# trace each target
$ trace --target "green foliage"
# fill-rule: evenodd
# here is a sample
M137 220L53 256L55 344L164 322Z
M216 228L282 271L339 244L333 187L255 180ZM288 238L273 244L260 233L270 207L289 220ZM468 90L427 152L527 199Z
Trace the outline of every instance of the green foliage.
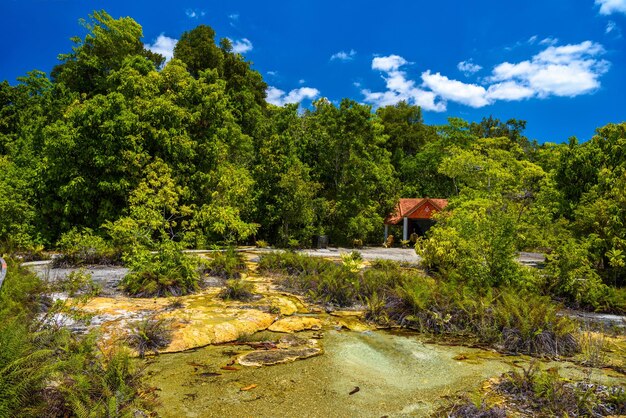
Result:
M79 270L75 270L71 272L63 279L56 284L59 291L67 293L70 298L73 298L79 296L89 298L97 296L102 290L101 285L97 283L92 279L92 275L82 268Z
M63 254L54 260L54 265L57 266L67 265L74 266L96 264L114 264L120 261L120 255L101 237L97 235L89 228L85 228L81 230L75 228L62 235L57 242L57 246L61 250Z
M136 297L171 296L178 296L188 294L196 290L198 286L199 274L197 260L183 253L181 244L171 241L164 241L158 245L156 253L141 249L125 256L124 260L130 271L121 282L123 289L129 294Z
M219 295L222 299L227 300L232 300L247 301L252 299L254 295L253 291L255 286L250 282L248 282L241 278L234 278L226 280L225 284L225 288L221 291Z
M607 308L606 304L608 293L608 288L602 281L589 259L588 243L577 241L573 239L569 239L548 256L546 270L549 280L549 292L554 295L564 297L581 306L597 309Z
M0 154L0 188L1 192L0 197L0 250L7 250L11 251L30 248L39 240L35 230L36 209L33 204L34 191L30 186L32 174L22 169L8 158Z
M204 272L209 275L219 277L225 279L237 279L241 277L241 273L247 270L244 256L241 252L237 252L232 246L225 251L213 251L211 260L206 265Z
M48 299L49 290L37 276L21 268L16 264L10 263L7 277L0 293L0 416L49 417L91 417L112 416L119 417L137 414L150 414L155 405L155 397L147 391L141 379L142 372L126 350L119 348L103 354L97 347L94 334L83 336L72 335L68 330L55 327L45 320L46 316L53 316L58 312L53 305L42 320L38 320L43 302ZM77 279L70 281L73 287L83 281Z
M522 268L515 260L516 240L515 219L504 202L494 202L482 199L461 202L450 215L439 217L440 222L431 229L428 237L417 241L416 250L422 258L423 265L447 278L476 286L494 286L518 284L523 274Z
M574 337L575 324L567 318L557 315L559 306L551 302L549 298L526 292L521 294L517 291L509 289L495 290L486 290L483 294L468 287L425 279L415 279L403 284L398 291L406 313L403 320L407 325L422 331L437 334L470 335L485 343L497 345L506 351L527 353L537 355L570 355L578 351L578 345Z
M216 244L233 244L268 241L287 248L308 247L315 235L327 235L334 245L360 245L379 242L382 221L393 209L398 197L430 196L450 199L450 205L417 246L426 267L442 280L480 288L508 286L550 294L571 304L602 310L624 310L622 286L626 283L625 195L626 185L626 123L602 126L590 141L539 145L524 136L525 120L485 118L475 123L452 117L442 126L425 125L420 108L403 102L376 109L345 99L336 105L323 98L302 113L296 104L276 107L265 102L267 84L226 38L216 44L216 32L204 24L183 34L170 61L144 48L141 26L129 17L116 19L100 10L81 23L85 30L49 77L36 70L19 79L18 86L0 82L0 208L0 249L27 252L58 242L76 263L116 258L110 247L126 254L134 270L128 288L137 294L187 293L196 287L193 271L171 253L168 272L159 271L159 255L148 254L176 240L181 247L208 248ZM515 262L515 252L522 250L538 250L555 255L549 262L548 277L530 273ZM343 303L354 298L339 289L355 279L335 269L321 288ZM91 231L107 231L110 244ZM578 250L570 242L585 242Z
M48 416L61 417L67 416L88 417L100 417L104 416L119 417L131 416L138 413L149 414L156 404L155 396L148 393L141 379L143 371L131 357L129 350L124 348L115 348L108 352L102 352L97 349L92 335L78 340L71 338L66 342L62 372L55 377L60 383L47 389L44 395Z
M279 274L293 276L318 275L332 267L335 263L318 257L312 257L298 254L294 252L280 252L276 251L261 255L258 265L259 272L266 273Z
M268 248L269 246L268 242L267 242L263 240L256 240L255 245L258 248Z
M18 267L17 263L9 262L9 269L3 286L0 292L0 416L14 416L19 413L29 416L36 416L43 412L41 401L41 392L46 385L46 381L54 369L52 359L53 351L44 346L37 341L37 336L33 332L33 323L38 307L38 296L43 289L43 284L35 275L30 274Z
M60 54L59 59L63 62L55 67L52 74L56 82L61 82L78 92L92 94L102 92L106 86L106 77L110 72L119 68L122 61L128 56L139 55L151 60L157 67L164 61L163 57L146 49L141 41L143 36L141 26L129 17L114 19L104 11L95 11L90 17L89 21L81 19L80 23L88 32L84 39L77 37L71 38L75 45L72 52L67 54Z
M529 366L519 371L512 371L504 375L504 380L495 388L498 392L514 400L513 408L525 413L538 414L550 416L606 416L625 413L626 409L626 391L620 386L604 387L587 381L571 382L560 376L558 369L542 369L538 362L532 362Z
M157 354L160 349L165 348L172 342L173 332L171 323L163 319L159 319L154 317L150 317L134 324L127 339L129 346L137 351L142 359L148 351Z

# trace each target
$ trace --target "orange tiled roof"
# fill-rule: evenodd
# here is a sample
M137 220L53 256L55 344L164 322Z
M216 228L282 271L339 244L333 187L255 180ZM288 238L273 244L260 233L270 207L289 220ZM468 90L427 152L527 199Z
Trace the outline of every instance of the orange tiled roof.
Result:
M419 198L401 198L396 206L395 212L391 214L385 219L385 223L394 225L400 223L404 217L409 217L414 212L427 203L430 203L434 208L434 212L444 209L448 203L447 199ZM430 215L425 218L430 218ZM422 219L422 216L417 217Z

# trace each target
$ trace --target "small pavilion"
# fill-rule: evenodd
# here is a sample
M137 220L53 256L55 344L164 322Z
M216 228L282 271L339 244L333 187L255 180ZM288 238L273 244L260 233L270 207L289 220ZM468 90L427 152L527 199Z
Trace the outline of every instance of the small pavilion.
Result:
M443 210L449 202L445 199L435 199L426 197L424 198L401 198L396 206L394 213L390 214L384 221L385 229L385 242L387 239L390 225L403 225L403 240L408 240L412 232L423 236L426 232L435 222L432 218L433 214Z

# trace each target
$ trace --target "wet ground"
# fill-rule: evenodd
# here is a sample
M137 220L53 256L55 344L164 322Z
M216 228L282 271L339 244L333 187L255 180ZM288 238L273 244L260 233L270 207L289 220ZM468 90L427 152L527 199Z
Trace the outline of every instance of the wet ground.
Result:
M163 405L159 412L165 417L201 417L206 416L253 417L370 417L393 416L428 416L446 395L451 395L460 390L472 390L487 378L498 375L510 369L510 359L488 351L458 347L449 347L422 343L414 335L395 335L384 332L330 331L325 332L321 343L324 349L323 355L291 363L257 368L240 366L235 370L225 370L221 368L232 362L241 351L241 347L211 346L190 352L162 355L152 360L148 369L149 383L158 387ZM458 360L454 358L473 358L469 361Z
M103 293L80 308L93 315L91 326L102 331L104 342L109 344L129 329L133 321L155 315L170 321L174 329L174 341L159 355L149 359L146 373L148 384L156 388L162 403L159 413L164 417L381 417L428 416L446 401L447 396L479 389L483 383L527 362L528 358L507 356L489 350L423 342L423 337L407 332L378 330L362 321L359 311L331 312L307 304L302 297L278 290L272 278L257 275L251 262L252 271L245 279L252 282L259 297L249 302L222 301L218 296L221 281L215 280L198 294L175 298L127 298L115 287L127 271L120 267L91 267L86 269L103 288ZM559 366L566 377L583 378L588 371L595 381L605 384L626 384L626 376L614 370L586 369L567 362L546 363L546 367ZM412 249L361 249L364 259L383 258L414 263L417 257ZM74 269L52 269L46 263L35 263L30 265L41 277L56 281ZM612 356L623 357L626 345L620 336L615 346L611 346ZM343 250L328 249L308 252L317 256L338 257ZM263 250L247 250L248 260L255 261ZM282 363L257 367L241 365L261 364ZM306 359L292 361L299 356Z

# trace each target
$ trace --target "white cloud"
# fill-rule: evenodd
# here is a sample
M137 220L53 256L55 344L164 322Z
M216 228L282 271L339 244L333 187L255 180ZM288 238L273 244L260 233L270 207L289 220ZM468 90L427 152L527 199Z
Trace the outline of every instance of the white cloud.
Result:
M229 15L228 14L228 18L233 21L238 21L239 19L239 15L240 17L239 13L233 13Z
M383 72L396 71L402 66L408 63L403 57L396 55L391 55L384 57L375 57L372 62L372 69L378 70Z
M353 59L356 54L356 50L352 49L351 50L347 52L343 51L340 51L332 55L331 54L330 60L332 61L336 60L343 61L349 61Z
M484 87L474 84L468 84L455 80L451 80L447 77L443 76L439 73L433 74L428 70L421 75L423 82L423 86L427 87L438 96L444 99L467 105L475 108L482 107L490 103L486 98L486 91Z
M558 44L558 38L548 37L543 39L538 43L541 45L555 45L557 42Z
M300 84L304 84L306 81L303 79L301 79L297 82Z
M605 33L608 34L614 31L617 27L616 23L613 21L609 21L607 24L606 28Z
M599 13L605 15L609 15L615 13L622 13L626 14L626 0L595 0L595 4L600 6Z
M470 76L474 74L482 69L482 66L479 65L472 62L471 58L470 60L464 61L462 61L457 64L457 68L466 76Z
M621 38L622 36L622 32L620 28L616 23L615 21L609 21L607 24L605 31L606 34L612 34L617 38Z
M187 9L186 8L185 13L188 18L197 19L197 18L205 16L205 11L196 9Z
M170 60L173 56L173 51L176 44L178 40L173 38L168 37L161 33L154 42L153 44L144 44L145 48L150 50L153 52L158 53L162 55L166 58L166 62Z
M528 40L529 45L530 44L534 44L537 41L538 37L537 35L535 35L531 36Z
M229 39L232 45L232 50L236 53L243 54L252 50L253 49L253 45L251 41L246 38L244 38L240 40L235 40Z
M444 111L449 101L477 108L492 104L497 101L516 101L533 98L546 98L551 96L572 97L593 92L600 87L600 77L609 70L610 63L599 57L606 52L601 44L589 41L561 46L550 45L529 59L515 63L504 62L494 67L490 76L481 80L482 85L467 83L452 79L444 75L427 70L421 73L422 84L418 86L401 68L409 62L402 57L397 55L373 58L372 69L381 71L386 84L386 91L374 92L368 89L361 89L365 101L376 106L384 106L391 105L403 100L431 111ZM475 69L469 61L457 65L460 71ZM557 42L550 38L550 43Z
M533 90L538 97L543 98L553 95L558 96L572 97L582 94L589 93L600 87L599 77L608 71L610 65L608 61L596 58L605 52L602 45L589 41L585 41L579 44L573 44L562 46L550 46L536 55L531 59L514 64L506 62L495 67L489 80L493 82L514 81L520 85Z
M309 87L303 87L291 90L289 93L275 87L271 86L267 90L267 102L278 106L282 106L289 103L299 103L305 99L313 100L320 95L319 90Z
M267 71L267 74L271 76L277 76L278 72L276 71Z
M408 79L404 71L400 71L400 67L408 63L405 59L397 55L392 55L384 57L375 57L372 62L372 69L378 70L384 73L383 78L386 82L387 91L383 92L373 92L368 89L360 90L365 97L364 101L370 103L378 107L396 104L401 101L405 101L420 106L426 110L435 111L446 111L445 103L437 102L435 93L424 90L415 86L415 82Z
M490 101L500 100L509 101L517 101L533 97L535 93L531 88L521 85L514 81L505 81L505 82L493 84L488 89L486 93L486 99Z

